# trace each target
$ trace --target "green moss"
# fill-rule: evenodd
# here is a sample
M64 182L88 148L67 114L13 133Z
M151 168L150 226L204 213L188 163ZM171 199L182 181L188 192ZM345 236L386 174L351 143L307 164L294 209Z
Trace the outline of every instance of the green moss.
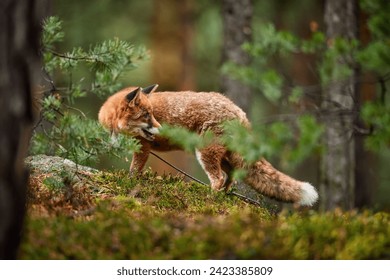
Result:
M91 179L91 192L95 193L96 199L93 211L86 214L80 212L76 215L67 212L42 215L32 211L27 220L26 232L20 255L22 259L388 259L390 255L390 242L389 213L365 213L335 211L328 213L307 212L290 214L283 213L276 217L270 215L267 209L250 205L234 197L214 192L208 187L185 182L180 178L168 176L157 176L148 171L139 177L129 177L126 172L103 173L94 175Z

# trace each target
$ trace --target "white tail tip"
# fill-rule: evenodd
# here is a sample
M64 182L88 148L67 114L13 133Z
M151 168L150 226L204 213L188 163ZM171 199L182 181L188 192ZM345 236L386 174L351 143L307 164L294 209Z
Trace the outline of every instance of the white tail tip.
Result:
M305 182L301 184L301 198L299 202L300 205L303 206L312 206L318 199L318 194L315 188L310 184Z

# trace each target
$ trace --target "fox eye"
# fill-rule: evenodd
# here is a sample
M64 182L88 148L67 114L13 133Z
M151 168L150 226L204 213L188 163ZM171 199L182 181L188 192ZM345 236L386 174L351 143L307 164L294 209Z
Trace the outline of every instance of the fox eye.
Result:
M147 112L143 114L142 117L144 118L148 118L149 117L149 113Z

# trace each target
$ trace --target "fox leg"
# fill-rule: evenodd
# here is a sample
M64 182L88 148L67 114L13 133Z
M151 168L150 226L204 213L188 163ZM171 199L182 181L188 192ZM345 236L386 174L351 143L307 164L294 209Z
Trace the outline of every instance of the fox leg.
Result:
M130 170L130 174L133 174L140 173L145 165L149 155L150 151L151 148L149 143L144 141L141 141L141 145L140 151L137 152L133 154L132 163L131 161Z
M210 180L211 188L217 191L219 191L223 189L225 185L227 178L227 174L225 177L222 168L222 161L226 153L226 149L220 145L213 145L200 150L196 150L196 156L200 164Z

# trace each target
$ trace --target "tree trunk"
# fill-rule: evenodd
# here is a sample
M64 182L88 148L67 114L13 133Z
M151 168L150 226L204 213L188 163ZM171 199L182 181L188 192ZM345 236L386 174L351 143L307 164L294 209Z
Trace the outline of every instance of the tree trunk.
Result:
M327 113L326 121L325 144L326 149L322 161L322 167L321 190L322 195L321 208L327 210L339 207L346 209L350 209L354 207L355 195L355 136L353 132L354 117L356 94L355 73L346 81L335 81L329 86L324 91L322 106ZM326 32L328 44L332 45L333 40L338 37L342 37L346 39L357 39L357 2L354 0L327 0L325 3L325 16ZM340 65L352 60L350 57L345 57L338 61Z
M194 18L193 1L189 0L154 0L154 8L152 28L152 51L153 55L152 59L153 69L152 77L153 83L160 84L159 90L195 90L194 59L192 48L194 44L193 39Z
M252 41L252 23L253 5L252 0L243 0L239 1L235 0L222 0L222 10L224 34L222 57L222 62L231 61L239 65L248 65L250 62L250 58L248 54L243 51L241 47L244 42ZM247 113L249 113L251 105L251 90L249 86L244 85L240 82L226 75L222 75L221 80L222 85L221 87L222 91Z
M33 121L32 102L32 90L35 79L40 72L40 60L39 55L42 13L46 7L44 1L32 0L1 0L0 5L0 259L13 259L17 257L17 252L20 241L25 212L25 197L28 174L24 162L30 136L30 129Z

